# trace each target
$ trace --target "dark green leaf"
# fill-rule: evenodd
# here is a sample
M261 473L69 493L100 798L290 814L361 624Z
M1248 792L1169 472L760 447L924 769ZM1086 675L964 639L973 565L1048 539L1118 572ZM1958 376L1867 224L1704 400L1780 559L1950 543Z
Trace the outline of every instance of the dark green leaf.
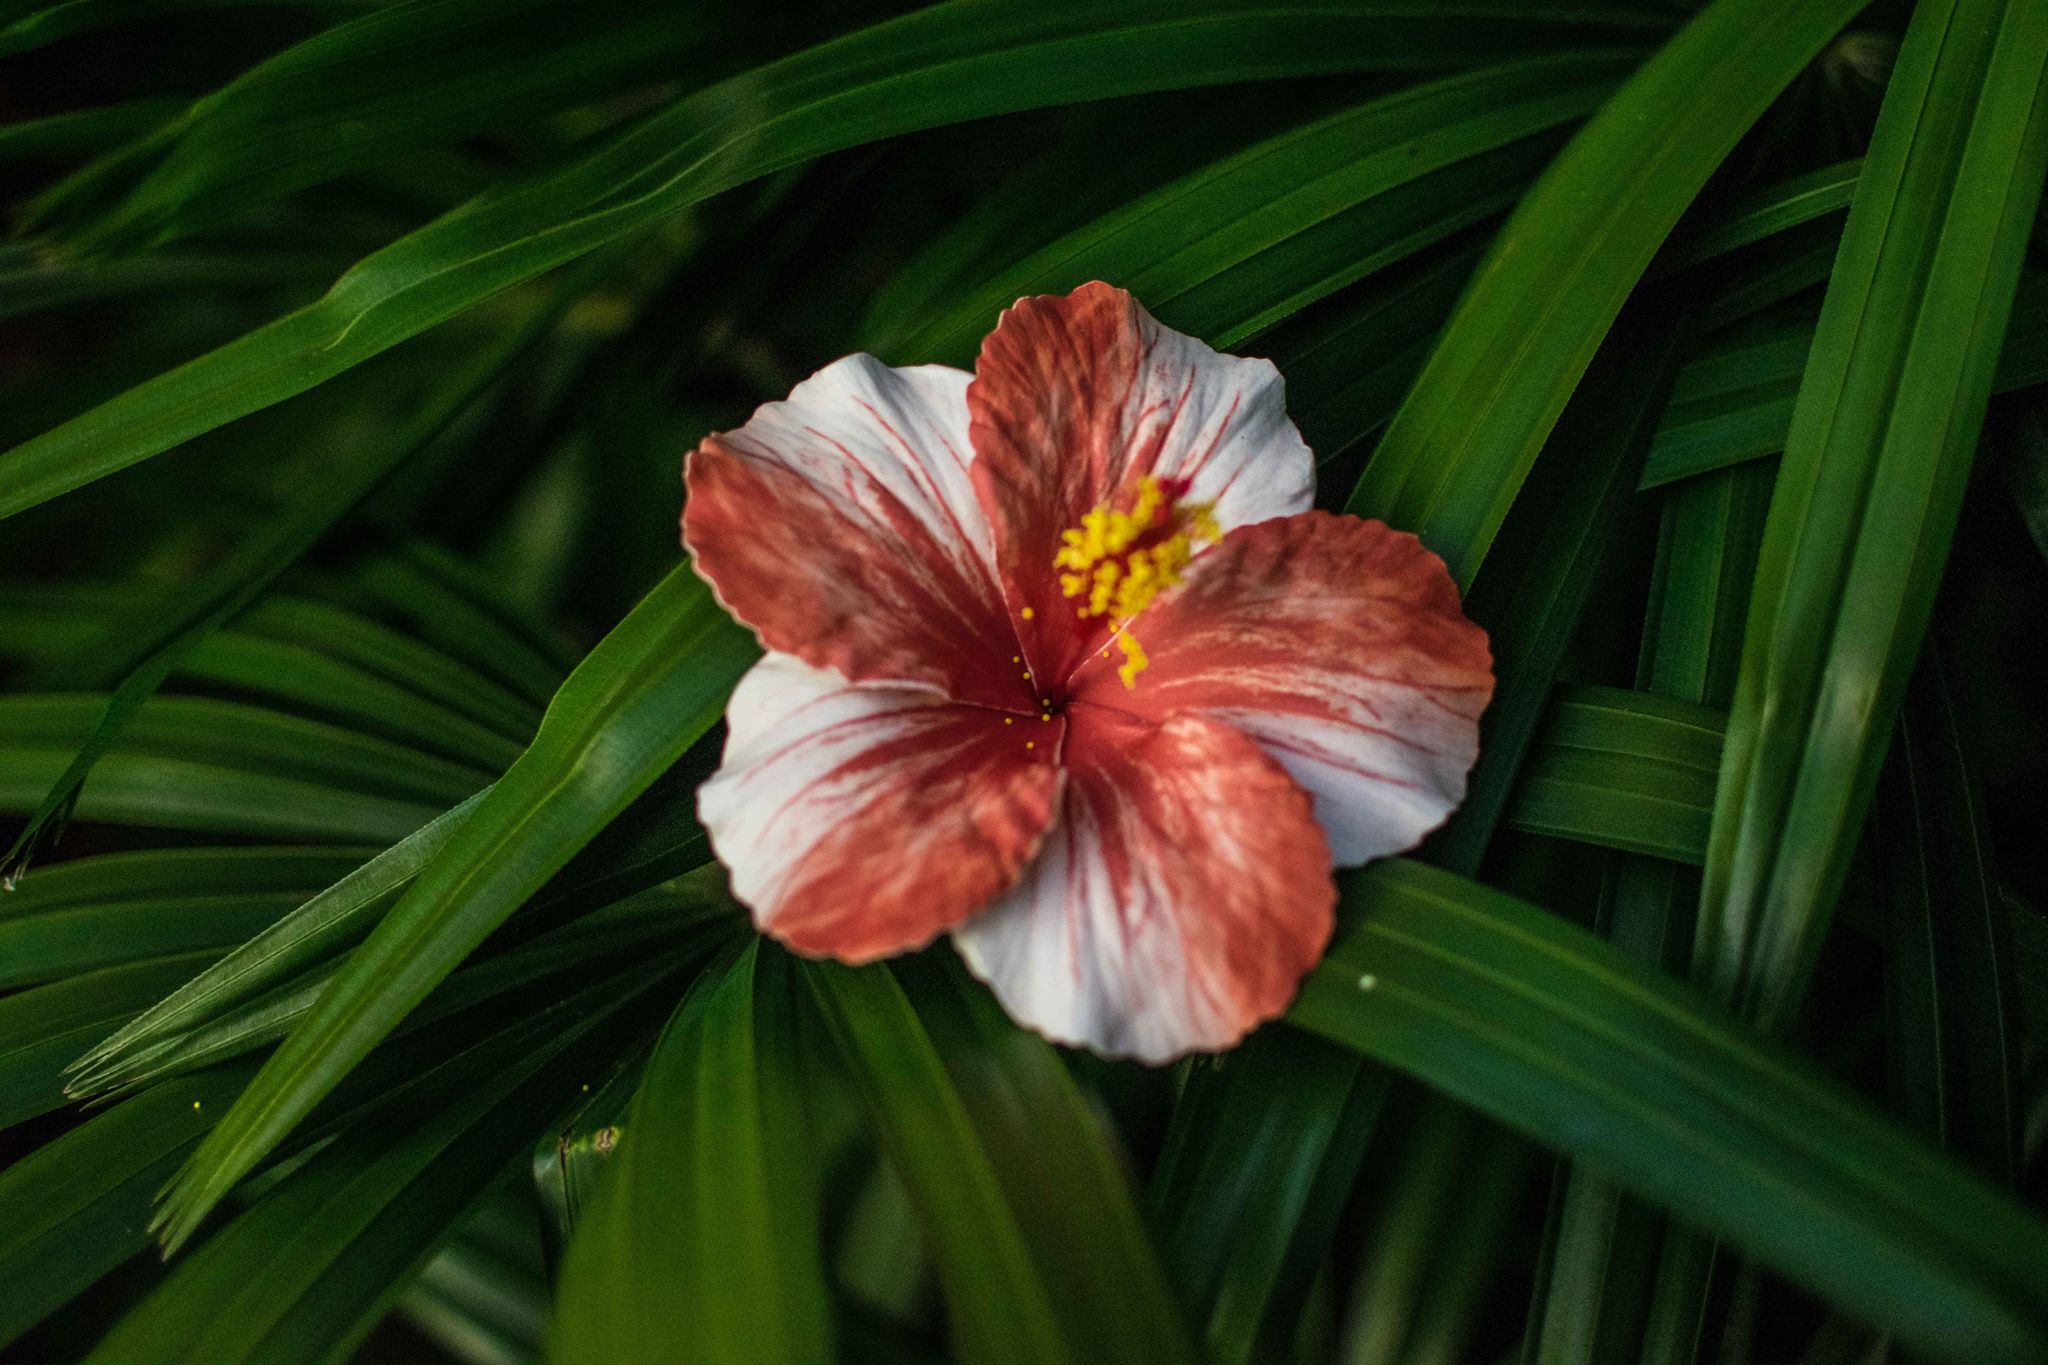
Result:
M1049 1044L1004 1022L986 994L932 982L923 1018L886 967L849 968L822 962L805 971L922 1221L946 1295L956 1348L967 1362L1193 1361L1197 1357L1123 1177L1094 1121Z
M1829 38L1862 7L1856 0L1716 0L1645 64L1572 140L1509 218L1351 497L1349 508L1413 531L1444 556L1461 582L1470 584L1527 473L1628 295L1683 212L1745 131Z
M433 986L712 724L728 691L756 651L751 638L731 623L689 569L677 568L578 668L562 688L527 753L495 785L362 945L167 1193L159 1224L172 1247L187 1238L204 1217Z
M2048 1226L1747 1030L1662 972L1627 959L1590 934L1496 891L1417 863L1394 860L1346 878L1346 930L1306 983L1292 1020L1399 1068L1550 1145L1601 1165L1629 1186L1923 1349L1954 1360L2027 1362L2048 1352Z
M559 1362L814 1362L831 1358L830 1314L822 1256L821 1197L816 1153L807 1134L806 1083L797 1053L796 978L785 955L755 940L717 981L703 984L668 1029L647 1067L597 1203L580 1219L563 1268L549 1356Z
M358 263L318 302L168 373L0 457L0 516L12 515L317 384L507 287L665 220L711 195L825 153L918 129L1053 104L1226 82L1334 72L1440 66L1449 52L1469 63L1547 41L1597 41L1655 30L1663 23L1616 4L1552 19L1537 0L1444 7L1418 18L1411 5L1367 0L1294 0L1280 7L1243 0L1136 0L1109 10L1091 0L1047 0L1021 9L998 0L953 0L835 41L692 95L552 175L472 202Z
M1766 1024L1782 1024L1811 967L1859 834L1901 692L1929 613L1981 424L2023 250L2048 161L2048 7L2002 0L1932 0L1917 7L1867 156L1804 377L1763 541L1705 866L1697 972L1720 994Z

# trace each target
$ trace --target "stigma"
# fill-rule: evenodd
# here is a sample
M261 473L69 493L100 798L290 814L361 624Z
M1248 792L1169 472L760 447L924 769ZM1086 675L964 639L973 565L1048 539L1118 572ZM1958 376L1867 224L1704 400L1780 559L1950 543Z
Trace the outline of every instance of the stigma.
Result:
M1196 548L1221 538L1212 503L1186 503L1187 481L1143 476L1126 496L1100 504L1085 514L1079 526L1066 530L1054 559L1064 596L1079 600L1076 613L1083 619L1104 618L1125 625L1161 593L1178 583ZM1125 629L1116 641L1125 658L1117 673L1128 689L1148 662L1142 645Z

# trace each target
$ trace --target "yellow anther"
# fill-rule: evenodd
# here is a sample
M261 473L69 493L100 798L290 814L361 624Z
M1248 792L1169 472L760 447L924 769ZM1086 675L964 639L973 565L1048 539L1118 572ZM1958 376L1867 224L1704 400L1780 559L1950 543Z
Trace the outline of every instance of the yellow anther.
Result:
M1144 649L1137 639L1128 632L1118 638L1118 645L1125 657L1125 661L1118 670L1118 675L1127 689L1134 689L1137 675L1147 667L1149 660Z
M1123 498L1099 505L1083 515L1079 525L1063 532L1054 562L1064 596L1078 598L1077 615L1083 619L1104 617L1126 624L1162 593L1178 584L1197 547L1220 540L1221 529L1211 504L1181 502L1185 484L1146 475ZM1136 674L1145 667L1145 654L1128 632L1119 641L1127 659L1119 672L1127 686L1134 686Z
M1125 619L1138 613L1160 593L1176 585L1196 546L1218 540L1221 531L1210 504L1181 504L1177 492L1155 476L1140 478L1123 509L1107 502L1085 513L1080 525L1064 532L1055 559L1064 596L1087 598L1079 613L1082 617L1111 616Z

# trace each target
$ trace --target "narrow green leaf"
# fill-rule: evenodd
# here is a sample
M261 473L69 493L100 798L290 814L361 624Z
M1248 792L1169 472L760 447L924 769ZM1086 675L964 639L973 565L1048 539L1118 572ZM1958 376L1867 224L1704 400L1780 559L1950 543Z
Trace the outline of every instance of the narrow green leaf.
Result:
M376 921L378 908L410 881L450 840L483 799L480 792L354 869L276 921L76 1060L73 1088L84 1096L120 1081L123 1060L291 980L361 940Z
M1395 1362L1442 1365L1469 1358L1466 1342L1501 1250L1529 1162L1525 1143L1441 1096L1427 1095L1407 1107L1405 1143L1388 1157L1387 1180L1364 1232L1364 1244L1340 1348L1344 1365L1391 1365Z
M1376 275L1359 300L1339 299L1277 328L1260 340L1287 379L1289 412L1322 466L1344 455L1390 421L1478 260L1478 245L1469 235Z
M431 988L714 722L732 685L757 651L752 639L730 621L688 567L678 567L578 667L560 691L530 749L495 785L367 939L171 1187L158 1221L168 1247L184 1242L204 1217Z
M1703 1313L1712 1243L1667 1222L1660 1211L1625 1193L1599 1166L1573 1162L1559 1172L1530 1334L1536 1365L1690 1365ZM1775 471L1750 465L1681 484L1666 491L1637 680L1644 688L1678 700L1722 706L1732 692L1756 548L1760 541ZM1613 860L1603 887L1600 930L1624 953L1683 977L1690 967L1698 878L1692 868L1633 855ZM1702 813L1695 852L1703 852L1706 820Z
M1918 7L1887 91L1803 380L1760 556L1705 867L1696 970L1715 992L1767 1026L1780 1025L1801 992L1860 832L1903 685L1929 614L1980 428L2027 235L2048 163L2048 7L2002 0L1933 0Z
M1685 701L1723 709L1732 698L1752 582L1756 550L1760 546L1776 471L1749 465L1673 487L1664 496L1657 559L1638 677L1643 688Z
M126 725L198 643L232 618L350 514L400 464L438 437L516 358L545 334L590 276L585 267L519 324L480 349L443 381L435 383L411 417L371 444L356 461L337 461L281 516L272 518L199 581L112 623L104 636L55 673L49 685L65 689L114 688L99 721L0 862L0 880L12 880L26 867L43 840L57 838L96 762L113 747Z
M18 13L0 31L0 55L24 52L107 26L139 19L248 4L248 0L60 0L56 3L9 6ZM264 5L344 12L363 8L379 0L259 0Z
M1715 0L1649 60L1576 135L1509 218L1354 491L1348 507L1413 531L1446 558L1460 582L1470 584L1530 467L1627 297L1684 210L1747 129L1824 44L1862 7L1856 0Z
M0 127L0 162L48 158L55 159L102 151L153 129L184 108L185 102L177 99L141 98L12 122ZM14 25L0 31L0 47L4 47L7 33Z
M500 771L517 758L531 732L514 737L410 691L402 685L337 660L317 648L220 629L194 645L176 672L190 682L224 687L239 695L279 702L299 712L346 724L489 771Z
M347 1359L405 1282L422 1266L470 1204L495 1182L587 1074L615 1049L652 1026L666 1002L657 987L675 972L675 964L656 959L521 1015L488 1040L448 1061L430 1093L412 1097L384 1122L354 1126L288 1174L178 1264L146 1300L123 1316L88 1358L99 1365L137 1365L337 1362Z
M64 1303L146 1245L145 1225L154 1191L249 1078L247 1068L226 1068L156 1087L84 1122L0 1171L0 1278L9 1288L0 1298L0 1343L12 1341L52 1309Z
M1549 701L1553 683L1610 545L1625 522L1631 491L1685 337L1683 295L1655 289L1622 315L1550 440L1569 457L1539 467L1503 528L1501 570L1481 574L1466 599L1466 611L1488 631L1499 685L1481 725L1481 751L1463 805L1425 847L1431 861L1464 872L1476 871L1510 800L1514 782ZM1455 547L1432 545L1438 550L1456 560Z
M64 1068L81 1047L114 1023L139 1011L217 954L202 951L139 961L82 973L41 987L0 997L0 1129L61 1107L66 1101L62 1080Z
M428 700L461 713L523 742L530 738L541 714L541 707L485 673L417 639L324 602L274 592L253 605L237 619L235 631L319 650L342 663L374 674ZM551 678L548 695L561 678L557 673Z
M535 1145L531 1168L532 1182L539 1205L541 1243L551 1278L557 1276L574 1233L595 1202L623 1134L624 1119L642 1075L646 1058L637 1054L621 1060L603 1082L592 1081L575 1108L556 1123ZM705 974L713 978L715 968Z
M552 982L558 990L572 989L595 973L654 954L704 953L733 925L732 905L723 892L722 870L716 878L691 878L614 903L531 939L490 952L447 977L397 1027L394 1035L411 1035L441 1021L485 1008L512 1010L537 991L536 983ZM121 1093L238 1057L276 1042L313 1009L346 960L338 956L316 963L241 1003L208 1011L181 1031L163 1033L148 1043L126 1048L73 1077L68 1088L75 1093Z
M74 859L44 868L0 896L0 920L20 915L151 899L171 886L217 894L307 891L325 885L362 862L373 850L275 846L271 847L151 849Z
M351 730L248 704L196 697L156 697L145 704L127 726L115 752L214 764L248 773L320 784L340 790L414 801L453 804L473 792L488 776L479 770ZM106 709L102 694L15 694L0 698L0 745L31 751L78 747Z
M83 821L287 841L330 840L339 843L386 843L403 837L441 813L446 800L415 800L368 793L197 760L115 751L100 763L74 814ZM26 816L63 773L76 749L62 744L40 746L0 743L0 813ZM91 718L81 714L78 735Z
M454 1235L406 1289L399 1310L412 1326L466 1365L538 1365L550 1297L534 1221L532 1194L508 1181L474 1206Z
M361 261L319 301L135 389L0 457L0 516L9 516L311 387L520 281L659 222L716 193L823 154L915 130L1026 109L1160 90L1334 72L1438 66L1448 52L1475 63L1497 54L1525 55L1530 43L1612 42L1657 31L1664 22L1623 5L1585 6L1559 18L1540 0L1443 5L1418 18L1410 4L1377 0L1138 0L1108 8L1089 0L1047 0L1022 8L997 0L953 0L858 32L693 94L550 176L477 199Z
M1672 266L1693 265L1733 251L1824 216L1848 208L1862 165L1860 157L1797 175L1736 202L1674 255Z
M1682 371L1667 416L1660 427L1643 472L1642 487L1648 489L1784 450L1802 374L1813 343L1813 328L1803 319L1751 335L1738 331L1691 360ZM2023 270L1993 381L1993 391L2004 393L2048 380L2048 278Z
M1921 1349L1955 1361L2022 1362L2048 1354L2048 1227L1961 1169L1653 967L1630 960L1563 919L1451 874L1401 859L1379 864L1343 879L1344 930L1291 1012L1292 1021L1388 1063L1555 1148L1599 1164L1628 1186Z
M92 166L81 172L85 186L58 184L34 201L26 218L33 229L59 228L83 251L103 252L163 241L355 170L375 168L423 147L454 144L476 132L533 122L560 108L701 63L721 25L719 13L640 0L600 0L563 7L540 0L443 0L431 5L381 5L317 33L271 57L191 105L153 144L149 158L123 167L118 200L100 208L111 189ZM0 54L20 27L0 31Z
M831 1317L824 1270L820 1178L805 1115L807 1085L797 1054L796 981L788 958L756 938L717 982L702 986L670 1025L647 1067L597 1203L580 1221L563 1266L549 1357L558 1362L804 1362L831 1359Z
M430 542L412 538L386 553L369 556L355 564L347 587L367 593L382 607L416 628L418 636L543 706L551 700L575 660L558 636L530 613L507 603L501 590L480 568Z
M1008 1025L987 995L958 981L957 969L922 993L923 1018L888 968L816 963L804 969L925 1229L946 1298L955 1346L966 1362L1192 1361L1197 1358L1124 1178L1056 1054L1042 1039Z
M7 953L0 960L0 989L50 981L125 962L210 949L224 951L265 928L298 903L292 893L194 894L179 888L159 898L11 917L5 931Z
M280 297L296 303L313 294L350 260L348 256L321 249L243 250L172 249L124 259L77 258L27 244L0 246L0 319L15 319L92 302L133 302L136 295L244 291L257 300Z
M1744 251L1741 260L1716 272L1715 291L1702 311L1700 323L1704 331L1730 329L1750 319L1769 315L1773 309L1804 297L1827 281L1840 244L1839 224L1832 222L1814 222L1790 229Z
M1563 689L1553 702L1524 765L1504 817L1509 826L1692 864L1703 858L1725 718L1714 710L1645 692L1583 686Z
M1928 651L1912 681L1876 801L1876 850L1881 861L1887 954L1886 999L1894 1091L1915 1124L1948 1151L2002 1185L2016 1186L2023 1167L2015 986L2005 907L1999 895L1989 839L1940 649Z
M1191 1068L1146 1199L1154 1221L1161 1228L1169 1263L1186 1302L1206 1310L1204 1344L1210 1365L1241 1365L1283 1345L1295 1330L1297 1313L1330 1246L1389 1088L1390 1074L1343 1049L1283 1030L1258 1030L1226 1058Z
M1129 289L1166 323L1227 347L1313 301L1504 207L1513 187L1534 173L1551 146L1540 134L1587 115L1609 93L1626 67L1624 57L1567 55L1492 68L1402 90L1280 134L1145 194L1051 243L958 297L903 344L909 359L966 364L1003 307L1023 295L1066 291L1091 279L1107 279ZM1516 158L1491 155L1526 142Z

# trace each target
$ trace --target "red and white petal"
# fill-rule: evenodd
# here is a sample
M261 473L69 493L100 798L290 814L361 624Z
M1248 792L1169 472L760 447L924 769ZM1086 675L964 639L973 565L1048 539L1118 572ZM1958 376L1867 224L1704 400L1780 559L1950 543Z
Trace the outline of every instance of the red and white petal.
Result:
M686 462L682 535L697 567L732 614L756 631L764 645L859 681L890 681L937 687L960 699L1028 707L1032 696L1009 661L1018 650L990 561L990 532L972 487L965 396L970 376L942 366L891 369L865 354L839 360L797 386L786 401L766 404L740 429L707 438Z
M769 653L740 681L727 710L729 736L721 768L699 790L698 811L716 852L730 871L734 895L751 908L757 926L800 953L858 963L912 949L978 912L1008 890L1036 851L1051 821L1062 779L1054 760L1064 722L1013 718L916 689L853 684L786 654Z
M1222 723L1187 715L1156 726L1097 708L1069 711L1068 778L1057 820L1037 860L998 906L953 932L968 968L989 984L1012 1017L1055 1040L1157 1065L1189 1052L1224 1049L1285 1009L1331 935L1335 895L1326 847L1305 794L1258 746Z
M1142 613L1130 626L1150 660L1129 690L1115 674L1115 660L1092 659L1075 682L1075 701L1113 706L1154 719L1193 712L1225 721L1257 740L1311 795L1337 864L1352 866L1414 847L1458 806L1479 749L1478 722L1494 686L1486 633L1464 616L1455 585L1442 562L1413 536L1361 518L1312 512L1236 530L1191 563L1181 586Z
M996 563L1012 609L1033 613L1019 628L1027 658L1043 678L1062 678L1100 633L1100 623L1080 621L1060 590L1053 562L1063 531L1076 526L1090 509L1130 490L1142 475L1189 481L1188 501L1210 502L1223 529L1305 511L1313 501L1314 459L1286 414L1282 378L1270 361L1228 356L1158 323L1126 292L1097 281L1064 296L1030 296L1010 307L984 342L968 397L976 486L994 534Z

